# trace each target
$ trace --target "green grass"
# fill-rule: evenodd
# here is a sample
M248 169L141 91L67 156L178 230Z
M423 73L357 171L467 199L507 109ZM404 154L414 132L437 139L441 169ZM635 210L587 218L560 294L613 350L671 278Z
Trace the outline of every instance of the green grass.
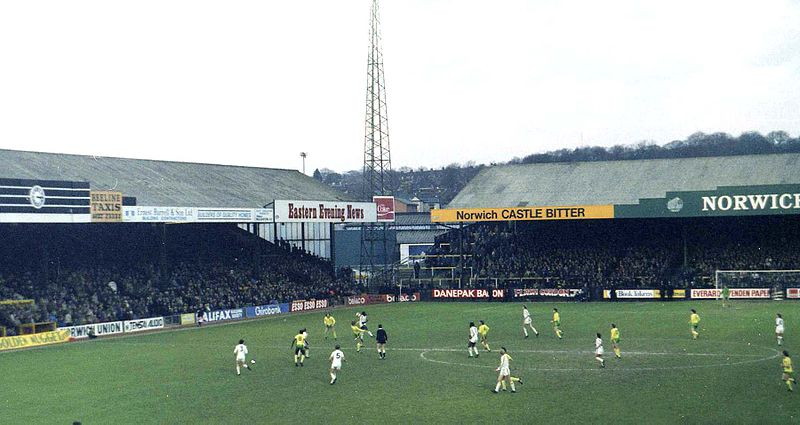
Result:
M0 354L0 402L2 423L68 424L77 419L86 424L135 424L400 423L711 423L800 423L800 391L789 394L781 380L780 360L773 334L775 312L782 312L787 323L787 349L800 364L800 342L795 338L800 312L792 302L739 302L726 309L714 301L662 303L529 303L540 337L521 338L521 304L503 303L412 303L359 307L370 312L370 329L382 323L390 335L388 360L378 360L371 340L362 354L355 353L348 326L356 309L335 310L339 339L347 358L336 385L329 385L328 356L335 343L322 340L322 312L122 338L113 338ZM469 320L488 322L493 350L505 345L513 356L512 373L525 379L517 393L492 394L499 355L494 351L469 360L465 346ZM294 367L289 346L293 335L302 327L310 328L311 357L303 368ZM244 338L256 363L254 370L235 376L232 350L239 338ZM614 360L607 332L612 321L618 324L622 335L623 360ZM594 332L603 333L608 367L600 370L593 358ZM694 306L702 317L700 340L690 340L687 311ZM553 305L560 309L565 338L557 341L548 322Z

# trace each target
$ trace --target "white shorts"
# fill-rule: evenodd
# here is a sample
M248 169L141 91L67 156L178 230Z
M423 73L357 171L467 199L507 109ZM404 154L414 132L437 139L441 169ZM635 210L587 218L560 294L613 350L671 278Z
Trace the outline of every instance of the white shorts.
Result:
M478 339L476 338L470 338L469 341L470 344L476 344L478 341Z
M340 370L342 366L342 364L340 363L334 363L331 365L331 369L338 370Z
M596 355L602 355L604 354L604 350L602 346L595 349L597 350L595 351Z
M783 334L784 332L784 327L782 326L777 326L775 330L776 334Z
M237 356L236 361L238 363L246 363L246 358L243 356Z
M501 368L499 372L499 374L501 377L510 376L510 369L508 368Z
M532 320L530 316L524 318L524 324L527 325L531 324L532 322Z

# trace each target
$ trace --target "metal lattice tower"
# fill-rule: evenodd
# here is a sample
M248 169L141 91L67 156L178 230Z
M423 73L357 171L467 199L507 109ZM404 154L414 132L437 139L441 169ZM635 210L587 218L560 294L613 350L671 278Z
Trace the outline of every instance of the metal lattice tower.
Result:
M383 66L383 57L381 49L381 38L379 28L379 9L378 0L373 0L371 9L370 30L370 42L368 58L368 82L366 96L366 108L363 175L364 173L364 197L371 200L372 195L388 195L387 180L391 165L386 95Z
M391 195L391 190L388 186L391 166L386 95L381 44L379 10L378 0L372 0L370 26L370 41L368 57L365 128L363 178L363 199L370 202L373 195ZM391 262L388 258L388 230L386 224L364 224L361 229L361 247L359 269L362 282L370 281ZM376 246L383 246L382 255L376 256Z

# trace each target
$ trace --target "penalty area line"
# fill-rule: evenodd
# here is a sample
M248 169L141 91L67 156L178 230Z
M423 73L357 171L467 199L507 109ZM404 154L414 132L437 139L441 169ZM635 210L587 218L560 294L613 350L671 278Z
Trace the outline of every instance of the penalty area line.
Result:
M697 365L686 365L651 367L630 367L616 368L613 370L630 371L654 371L695 369L717 367L726 367L735 366L766 361L778 358L782 354L775 349L771 349L775 354L757 358L732 362L726 362ZM450 366L461 366L496 369L490 365L485 365L455 362L433 359L426 357L427 353L439 351L462 351L464 350L444 349L431 349L420 352L420 358L425 361L442 364ZM521 367L516 369L532 371L549 372L599 371L605 369L595 368L549 368ZM593 351L571 351L572 354L578 353L593 354ZM546 352L546 350L520 350L519 352ZM646 354L661 355L658 353L650 353L640 352L640 354ZM676 355L683 355L683 353L666 353Z

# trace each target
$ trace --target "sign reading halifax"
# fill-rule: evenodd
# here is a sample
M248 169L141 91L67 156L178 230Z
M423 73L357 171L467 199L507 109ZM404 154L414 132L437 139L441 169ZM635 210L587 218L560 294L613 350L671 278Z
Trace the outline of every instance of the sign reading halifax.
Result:
M240 309L234 309L220 310L208 312L205 312L202 314L203 322L211 322L231 320L236 320L244 318L244 309L238 308Z

